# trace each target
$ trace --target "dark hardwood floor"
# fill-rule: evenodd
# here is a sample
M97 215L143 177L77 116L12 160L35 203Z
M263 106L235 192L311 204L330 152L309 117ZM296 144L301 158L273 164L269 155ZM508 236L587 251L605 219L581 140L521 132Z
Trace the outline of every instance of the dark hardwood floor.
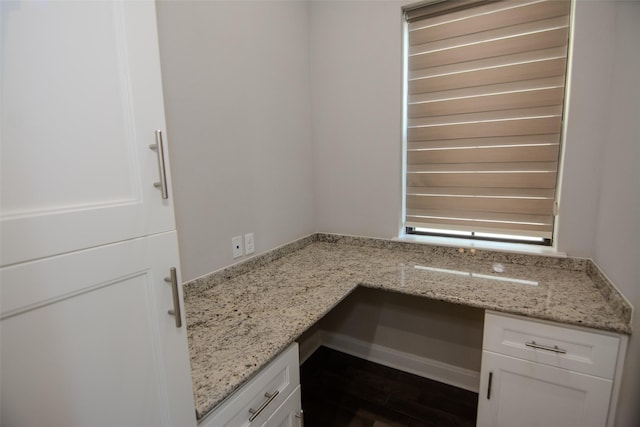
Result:
M305 413L305 427L440 427L475 426L478 394L370 362L321 346L301 367L302 406Z

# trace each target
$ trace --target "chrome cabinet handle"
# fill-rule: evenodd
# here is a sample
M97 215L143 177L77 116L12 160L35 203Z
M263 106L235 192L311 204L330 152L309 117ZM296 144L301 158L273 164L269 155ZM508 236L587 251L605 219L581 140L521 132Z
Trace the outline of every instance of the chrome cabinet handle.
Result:
M265 397L267 397L267 400L266 400L262 403L258 409L255 409L251 408L248 410L251 415L249 418L249 422L252 422L257 417L258 417L261 412L278 396L279 392L278 390L277 390L270 394L265 392Z
M304 427L304 412L301 408L300 412L295 414L295 417L299 419L300 421L299 425L300 427Z
M566 354L567 352L566 350L559 348L556 344L552 347L538 344L534 341L530 341L532 342L525 342L525 346L537 349L549 351L560 354Z
M163 144L162 131L160 130L156 130L156 144L152 144L148 147L152 150L157 151L158 165L159 173L160 177L160 181L154 183L154 187L161 189L162 199L168 199L168 191L166 175L165 162L165 156Z
M172 287L173 301L174 309L168 311L168 314L175 316L175 323L177 328L180 328L182 326L181 313L180 301L177 276L176 268L172 267L170 270L170 277L164 277L165 282L170 283Z

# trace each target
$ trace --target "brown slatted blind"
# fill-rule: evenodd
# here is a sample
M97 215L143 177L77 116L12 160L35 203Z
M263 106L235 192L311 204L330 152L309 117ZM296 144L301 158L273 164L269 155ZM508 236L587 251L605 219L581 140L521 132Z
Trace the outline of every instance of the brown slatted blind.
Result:
M409 21L406 195L406 226L521 235L551 239L563 109L570 8L570 0L503 0L494 2L450 1L407 11Z

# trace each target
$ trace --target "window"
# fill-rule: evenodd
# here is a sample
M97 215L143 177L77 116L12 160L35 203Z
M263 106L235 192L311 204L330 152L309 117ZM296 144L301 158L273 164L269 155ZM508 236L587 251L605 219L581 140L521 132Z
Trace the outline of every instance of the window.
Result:
M405 226L408 233L462 234L466 237L515 240L551 244L556 210L556 195L562 124L571 4L569 0L503 1L452 0L406 9L407 28L406 83L406 165Z

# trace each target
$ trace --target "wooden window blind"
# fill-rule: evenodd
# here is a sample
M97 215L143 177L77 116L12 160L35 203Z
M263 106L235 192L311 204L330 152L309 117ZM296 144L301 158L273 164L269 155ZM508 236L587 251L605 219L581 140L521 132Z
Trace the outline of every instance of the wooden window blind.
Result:
M451 0L405 11L408 22L406 213L405 226L518 235L552 239L556 186L560 147L571 5L569 0L532 1L522 0L483 1Z

